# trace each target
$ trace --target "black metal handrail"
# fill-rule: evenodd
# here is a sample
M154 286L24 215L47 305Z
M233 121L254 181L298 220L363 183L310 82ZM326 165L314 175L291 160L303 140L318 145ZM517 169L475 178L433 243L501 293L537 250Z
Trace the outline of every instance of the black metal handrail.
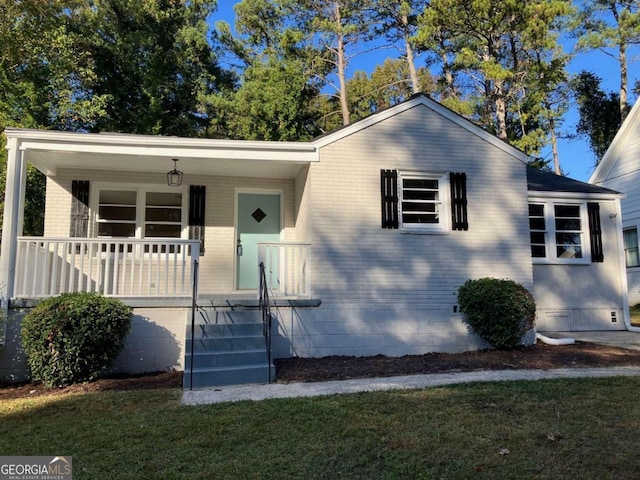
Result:
M263 333L265 340L267 353L268 379L268 383L271 383L271 335L272 317L266 275L266 270L264 262L260 262L259 269L260 274L259 277L259 307L262 313L263 329Z
M195 312L198 307L197 303L198 289L198 275L199 263L197 259L193 262L193 289L192 294L191 317L191 333L190 364L190 371L189 390L193 390L193 381L194 359L195 328Z

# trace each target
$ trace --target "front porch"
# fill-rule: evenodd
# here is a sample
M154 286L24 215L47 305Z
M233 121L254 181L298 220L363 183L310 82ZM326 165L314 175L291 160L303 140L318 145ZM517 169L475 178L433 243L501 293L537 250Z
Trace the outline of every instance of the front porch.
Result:
M176 369L185 370L186 385L203 386L213 384L265 381L273 367L266 367L272 352L280 356L290 356L291 348L282 324L274 317L273 329L274 343L267 354L259 292L242 290L225 293L198 293L198 277L216 273L200 270L199 240L156 239L152 240L36 237L18 237L15 275L7 290L12 293L8 304L7 343L0 351L0 380L19 381L28 378L28 370L19 346L20 323L25 313L40 300L69 292L94 292L120 299L133 308L133 324L125 348L114 365L115 371L138 373ZM301 307L318 307L321 301L311 299L310 264L310 243L269 242L258 244L256 267L263 264L271 306L277 307L280 314Z
M122 299L133 305L170 306L190 306L192 298L232 297L257 298L257 275L259 262L265 263L272 298L305 299L311 296L309 251L308 232L297 230L299 192L305 189L305 168L319 160L315 145L283 142L249 142L110 134L94 134L6 129L8 158L0 263L0 302L5 313L10 303L18 305L68 292L88 291ZM47 175L45 224L43 237L23 237L27 163ZM180 160L179 167L184 174L182 186L167 185L166 173L175 158ZM250 201L261 202L256 209Z
M8 154L0 266L0 311L9 320L0 327L0 377L14 381L28 374L20 349L20 323L28 309L43 299L69 292L94 292L119 299L133 308L134 322L126 347L113 368L131 373L184 368L192 356L186 350L188 340L195 338L190 329L195 316L199 331L224 337L208 343L216 344L213 351L196 349L195 357L208 359L201 366L197 361L193 366L207 369L227 355L216 356L225 341L236 354L247 339L237 338L234 328L206 327L206 314L217 323L262 323L257 290L259 266L263 264L271 304L281 309L278 313L319 305L312 297L310 228L301 205L310 165L319 162L318 149L310 143L233 141L116 134L92 134L10 129L5 130ZM27 163L47 175L44 236L24 236ZM177 158L181 182L168 183L167 170L175 167ZM290 349L283 340L280 351L290 355ZM242 326L241 333L262 329Z

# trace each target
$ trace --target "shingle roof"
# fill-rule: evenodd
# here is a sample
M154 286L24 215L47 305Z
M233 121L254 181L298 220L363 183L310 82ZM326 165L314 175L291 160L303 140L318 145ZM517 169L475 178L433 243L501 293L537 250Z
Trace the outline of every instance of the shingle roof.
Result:
M549 172L543 171L527 165L527 173L528 191L535 191L558 192L581 193L612 194L619 194L619 192L606 188L583 182Z

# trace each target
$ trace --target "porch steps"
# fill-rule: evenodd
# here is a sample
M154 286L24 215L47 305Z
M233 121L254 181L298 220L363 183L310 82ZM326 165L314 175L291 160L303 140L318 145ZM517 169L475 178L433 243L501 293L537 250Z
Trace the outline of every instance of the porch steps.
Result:
M221 311L217 309L205 308L197 315L194 335L191 339L191 326L187 324L187 332L185 346L185 366L183 384L184 388L191 388L191 377L193 381L193 388L206 388L229 385L256 383L265 383L275 378L275 368L273 364L267 365L267 353L263 330L261 310L255 309ZM193 344L193 358L190 352ZM193 377L190 370L193 363Z

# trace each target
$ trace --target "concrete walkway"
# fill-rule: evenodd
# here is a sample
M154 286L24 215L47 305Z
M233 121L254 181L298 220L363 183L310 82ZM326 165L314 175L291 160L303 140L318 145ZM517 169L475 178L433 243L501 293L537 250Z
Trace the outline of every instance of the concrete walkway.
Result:
M640 376L640 367L617 367L615 368L585 368L542 370L508 370L416 375L309 383L270 384L233 386L187 391L183 392L182 401L183 405L197 405L241 401L245 400L258 401L267 399L307 397L375 391L413 389L477 382L551 379L564 378L590 378L620 376Z
M187 390L183 392L182 401L183 405L197 405L241 401L245 400L258 401L267 399L323 396L327 395L390 390L415 389L476 382L553 379L560 378L587 378L621 376L640 376L640 367L617 367L613 368L579 368L540 370L512 370L430 374L358 379L310 383L269 384L228 386L211 389ZM624 331L599 331L595 332L539 332L552 338L573 338L577 341L603 344L623 348L640 350L640 333Z
M594 343L636 350L640 350L640 333L630 332L626 331L610 331L558 332L538 332L552 338L572 338L580 342Z

